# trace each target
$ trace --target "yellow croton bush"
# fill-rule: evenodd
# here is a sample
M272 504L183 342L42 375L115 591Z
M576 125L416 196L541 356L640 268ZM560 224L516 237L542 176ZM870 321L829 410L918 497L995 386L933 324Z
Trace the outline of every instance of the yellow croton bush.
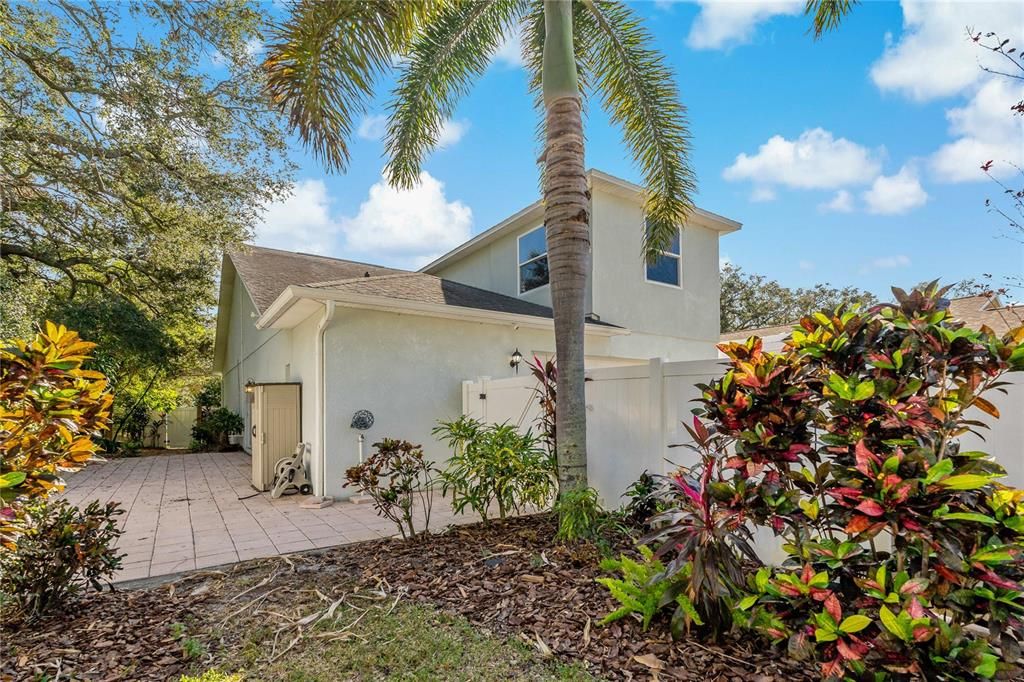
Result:
M31 501L44 498L63 489L62 474L78 470L97 453L98 445L94 439L109 427L112 399L104 374L81 368L96 344L82 340L77 333L47 321L43 330L31 340L12 339L0 342L0 543L1 551L14 549L24 516L24 507Z

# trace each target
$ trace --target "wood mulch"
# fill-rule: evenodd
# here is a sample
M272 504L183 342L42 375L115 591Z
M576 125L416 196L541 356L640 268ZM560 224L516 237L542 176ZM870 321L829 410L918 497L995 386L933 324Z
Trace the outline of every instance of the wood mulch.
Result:
M583 661L596 677L608 679L669 679L725 682L818 680L817 670L794 662L752 637L727 639L719 644L688 640L673 643L667 635L667 620L656 620L646 634L632 618L602 627L597 622L616 606L605 589L593 581L601 575L598 551L591 546L561 547L553 545L554 521L548 514L452 528L446 533L414 541L377 540L303 555L247 562L228 570L194 573L168 585L88 596L69 614L28 626L6 623L1 631L0 680L33 679L61 671L65 678L99 680L172 680L197 662L187 660L170 630L170 623L190 623L191 631L206 632L211 664L243 639L247 615L254 620L300 607L295 596L301 593L333 598L342 584L377 589L386 584L390 594L460 615L481 628L526 642L542 656L552 656L568 662ZM301 646L301 631L316 613L303 617L295 610L294 645ZM253 604L251 613L233 616Z

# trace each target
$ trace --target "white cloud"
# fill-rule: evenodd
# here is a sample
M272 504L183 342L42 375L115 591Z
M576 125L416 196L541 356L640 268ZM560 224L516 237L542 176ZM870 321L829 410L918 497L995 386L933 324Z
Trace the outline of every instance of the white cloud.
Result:
M819 204L818 209L822 212L833 212L848 213L853 210L853 196L848 190L838 190L830 201Z
M757 187L751 192L750 201L755 202L767 202L774 201L777 197L776 193L771 187Z
M330 200L326 186L322 180L309 179L300 181L293 186L291 195L280 201L265 205L261 223L255 229L255 242L263 246L310 253L325 254L331 251L342 226L330 215Z
M343 218L340 222L345 239L346 252L352 255L402 267L417 268L468 239L472 225L472 210L460 201L448 201L444 192L444 184L426 172L421 172L419 185L410 190L398 190L390 186L383 178L370 188L368 197L361 205L356 216Z
M788 140L779 135L773 136L754 155L740 154L732 165L723 172L724 179L733 181L749 179L764 186L774 184L806 189L830 189L849 184L864 183L877 175L880 169L878 154L844 138L835 138L832 133L821 128L804 131L796 140Z
M905 255L889 256L876 258L861 268L860 272L863 274L872 270L885 269L891 269L911 266L911 261L909 257Z
M464 119L456 121L447 119L442 122L442 127L438 135L436 149L441 150L450 147L459 142L470 128L470 121ZM382 140L386 134L388 117L382 114L363 116L357 129L357 135L361 138L369 140Z
M941 147L931 158L931 169L939 179L952 182L987 180L986 176L979 167L990 160L995 161L990 172L1000 177L1017 171L1011 164L1024 166L1024 118L1010 111L1010 107L1024 99L1024 84L998 77L985 82L965 106L947 110L946 115L950 125L950 133L958 139Z
M872 79L880 89L900 92L917 100L925 100L958 94L981 80L984 74L979 64L995 64L993 55L984 51L968 39L966 31L969 26L976 31L996 31L1006 37L1015 37L1024 34L1024 14L1018 2L965 2L961 0L902 0L904 23L903 32L898 41L887 46L882 56L871 68Z
M522 37L521 32L517 30L500 46L494 55L494 62L510 67L517 68L525 66L522 57Z
M381 140L386 133L387 116L381 114L364 116L359 125L357 131L357 135L361 138L371 140Z
M929 197L921 185L914 171L908 166L904 166L895 176L878 176L868 190L863 193L862 197L869 213L889 215L902 214L907 212L926 203Z
M806 260L800 260L798 264L799 269L803 271L810 271L815 269L816 265L814 262Z
M443 123L437 139L437 149L444 149L453 145L460 141L470 127L470 122L464 119L459 121L454 121L450 119L446 119Z
M687 44L693 49L727 49L751 41L758 24L778 15L792 15L799 14L804 10L805 0L699 0L700 9L687 38Z

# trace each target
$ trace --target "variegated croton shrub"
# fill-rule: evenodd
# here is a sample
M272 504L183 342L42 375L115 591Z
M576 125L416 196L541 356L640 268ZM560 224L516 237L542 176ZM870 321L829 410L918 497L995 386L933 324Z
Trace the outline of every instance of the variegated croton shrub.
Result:
M711 522L725 529L716 540L734 540L730 533L741 524L765 526L784 538L789 559L780 567L749 568L736 580L737 545L715 589L727 588L733 624L753 630L787 649L792 657L820 663L823 678L922 675L930 679L988 678L1016 668L1024 625L1024 492L1000 485L1003 469L990 454L961 448L958 438L970 431L983 433L982 412L998 418L998 410L985 395L1001 390L1005 372L1024 370L1024 327L999 337L989 329L973 330L954 320L942 304L945 291L934 284L909 294L894 288L896 302L862 310L852 307L803 318L781 354L765 353L759 338L721 346L731 365L722 378L701 387L703 406L691 434L707 454L698 476L680 475L673 482L675 494L709 521L671 511L647 541L658 543L656 557L692 576L707 567L695 565L695 549L706 553L717 536L708 532L705 546L685 545L694 527ZM701 605L691 581L687 582L692 603Z

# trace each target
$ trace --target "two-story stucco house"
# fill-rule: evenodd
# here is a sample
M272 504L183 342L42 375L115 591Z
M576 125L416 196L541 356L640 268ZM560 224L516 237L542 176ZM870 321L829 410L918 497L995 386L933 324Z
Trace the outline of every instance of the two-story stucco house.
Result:
M349 427L357 410L370 410L375 424L365 433L367 444L386 436L418 442L437 461L447 458L446 450L429 435L438 419L456 417L462 409L462 380L514 376L510 360L517 349L525 357L553 355L554 343L541 204L539 200L416 272L254 246L224 255L214 365L223 377L223 404L246 417L245 450L252 449L251 410L246 384L297 382L301 398L301 440L309 444L315 493L344 498L344 471L358 460L358 432ZM652 357L680 360L714 358L719 337L719 237L741 228L739 223L699 209L658 262L649 266L642 257L643 217L641 187L597 171L590 171L593 261L585 341L588 367L645 362Z

